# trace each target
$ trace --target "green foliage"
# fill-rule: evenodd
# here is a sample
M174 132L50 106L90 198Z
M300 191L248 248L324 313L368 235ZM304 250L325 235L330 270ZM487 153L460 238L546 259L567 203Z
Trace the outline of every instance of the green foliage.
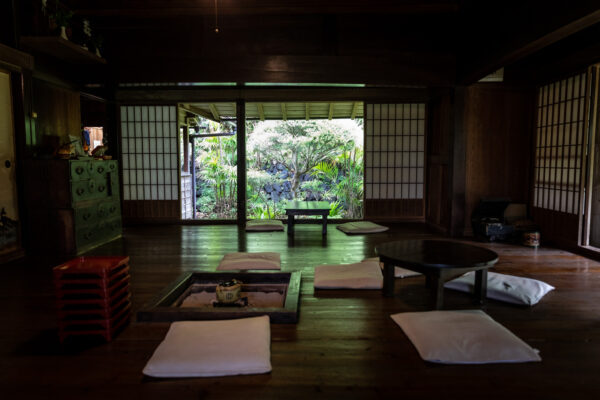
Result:
M329 189L324 196L330 198L334 197L339 200L346 210L346 217L351 218L362 218L363 178L363 151L358 147L350 151L346 151L338 155L333 161L320 163L313 168L311 174L318 179L311 182L318 182L322 184L313 190L327 186Z
M341 121L315 120L309 121L247 121L247 213L249 218L260 219L285 218L284 199L272 199L266 188L276 185L289 185L292 199L305 200L312 195L331 202L330 218L360 218L362 214L362 198L363 194L362 121ZM197 181L200 194L196 202L196 208L201 218L235 218L237 165L235 136L222 136L196 140L196 151ZM217 123L204 119L201 128L204 133L235 132L235 124L231 122ZM267 169L279 164L283 165L289 174L268 173ZM312 180L302 181L303 175L310 175Z
M236 217L237 179L237 171L236 140L235 136L217 136L196 141L196 155L197 178L197 183L202 194L196 203L196 209L200 211L200 216L206 218L230 219ZM207 133L226 132L234 127L209 121L205 127Z
M331 159L341 152L354 148L354 134L335 121L268 121L256 125L255 130L249 137L247 144L249 153L257 158L279 163L285 166L287 170L293 173L291 180L293 197L299 196L300 177L311 170L315 166L324 161Z

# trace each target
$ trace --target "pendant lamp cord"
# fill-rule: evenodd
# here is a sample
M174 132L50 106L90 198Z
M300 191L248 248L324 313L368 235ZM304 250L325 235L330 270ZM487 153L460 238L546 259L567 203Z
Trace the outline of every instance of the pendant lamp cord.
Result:
M218 20L218 0L214 0L215 10L215 30L214 28L215 33L219 33Z

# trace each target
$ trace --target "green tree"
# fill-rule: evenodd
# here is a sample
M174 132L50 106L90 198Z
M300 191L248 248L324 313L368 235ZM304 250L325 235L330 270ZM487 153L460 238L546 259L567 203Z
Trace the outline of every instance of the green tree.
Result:
M283 164L292 175L290 179L292 193L295 199L299 196L300 180L301 176L309 172L314 167L324 161L330 160L342 152L352 150L355 145L354 141L355 133L351 131L343 124L336 121L320 120L316 121L268 121L257 124L253 133L248 138L248 148L251 153L266 160ZM356 129L360 128L355 123Z

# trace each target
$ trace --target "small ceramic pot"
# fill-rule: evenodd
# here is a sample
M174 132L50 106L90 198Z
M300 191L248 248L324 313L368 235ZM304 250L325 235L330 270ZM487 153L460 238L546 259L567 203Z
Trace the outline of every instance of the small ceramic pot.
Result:
M230 280L232 281L223 282L218 284L216 288L216 293L217 301L223 303L233 303L240 299L242 282L235 279Z

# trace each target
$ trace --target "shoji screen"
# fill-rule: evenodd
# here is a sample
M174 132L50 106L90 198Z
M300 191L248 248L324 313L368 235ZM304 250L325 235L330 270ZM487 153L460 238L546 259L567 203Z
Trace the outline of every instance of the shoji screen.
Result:
M179 178L177 113L176 106L169 105L145 106L120 106L121 130L122 174L123 196L123 213L125 218L179 218Z
M425 103L417 104L366 104L365 118L365 217L394 219L420 218L424 217L425 143Z
M580 187L582 176L582 159L584 143L585 119L586 74L581 74L539 88L538 93L536 149L536 155L533 205L539 208L572 214L578 214L580 207Z
M543 240L572 245L577 245L579 240L579 222L583 197L582 186L584 162L588 114L585 109L589 95L587 73L582 73L538 88L536 129L534 183L532 205L532 216L541 229Z

